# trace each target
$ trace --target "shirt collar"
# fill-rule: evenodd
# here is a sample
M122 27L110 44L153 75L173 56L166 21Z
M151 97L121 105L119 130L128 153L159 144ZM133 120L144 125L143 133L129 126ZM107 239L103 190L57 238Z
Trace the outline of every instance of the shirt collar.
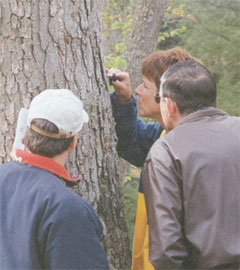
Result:
M189 114L182 118L178 124L179 125L181 125L185 123L186 122L191 122L196 121L203 118L204 117L211 117L217 115L225 116L229 116L230 115L221 110L214 107L206 107L206 108L198 110Z
M66 169L62 166L50 158L38 155L31 153L18 149L16 149L16 154L17 160L35 167L43 169L52 173L66 180L71 182L75 182L80 180L80 178L70 178L68 173Z

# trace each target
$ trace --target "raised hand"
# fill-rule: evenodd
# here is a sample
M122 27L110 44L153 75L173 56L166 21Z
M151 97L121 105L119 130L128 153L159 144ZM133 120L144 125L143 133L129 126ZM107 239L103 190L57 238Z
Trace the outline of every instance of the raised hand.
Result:
M108 79L109 78L111 78L115 77L116 79L117 80L112 80L112 84L114 88L117 99L122 103L129 102L131 99L131 91L129 74L126 72L121 72L121 71L114 68L112 68L106 70Z

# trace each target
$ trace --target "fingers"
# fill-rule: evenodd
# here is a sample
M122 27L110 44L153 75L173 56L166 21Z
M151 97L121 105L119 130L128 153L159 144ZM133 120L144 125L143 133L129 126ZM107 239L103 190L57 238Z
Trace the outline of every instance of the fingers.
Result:
M115 68L111 68L107 70L109 71L106 73L110 74L117 73L115 74L120 73L121 73L121 71Z
M126 83L126 81L122 81L119 80L112 82L113 87L114 85L115 94L117 98L120 102L129 102L131 99L131 89L129 83ZM128 80L127 82L129 82Z
M111 69L106 69L107 76L110 80L110 84L113 85L114 89L117 99L121 102L127 102L131 100L131 92L129 75L127 72L123 72L115 68L109 68Z
M125 72L121 72L117 73L118 72L114 73L110 73L110 71L107 75L108 78L112 78L110 77L116 76L116 80L119 81L128 81L129 79L129 74Z
M115 75L116 73L116 79L122 81L128 79L129 79L129 74L127 72L123 72L119 70L114 68L109 68L111 69L106 69L107 77L109 78L113 77L113 74L115 77L114 73Z
M112 84L115 88L116 86L116 89L120 91L121 89L126 87L126 85L124 83L117 79L116 81L112 81Z
M110 85L113 85L111 84L117 80L117 78L116 73L113 73L111 77L110 76L109 81Z

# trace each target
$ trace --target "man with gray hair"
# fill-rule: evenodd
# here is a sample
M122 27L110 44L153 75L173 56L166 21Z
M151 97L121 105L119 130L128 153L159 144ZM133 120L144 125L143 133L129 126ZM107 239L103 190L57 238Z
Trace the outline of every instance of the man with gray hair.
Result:
M93 209L88 203L66 186L79 180L79 178L71 179L64 165L67 158L74 149L84 123L88 123L88 115L83 108L82 102L68 89L50 89L42 92L34 98L28 111L27 120L28 127L23 140L25 150L16 149L15 154L16 161L9 163L0 166L0 205L1 209L0 232L0 261L1 269L108 269L108 264L104 250L101 244L102 226L98 217Z
M201 65L193 61L182 61L169 68L162 76L159 95L160 101L160 108L165 128L169 131L166 135L155 142L146 160L143 171L143 183L148 217L150 246L149 255L150 261L156 269L239 269L240 247L239 207L240 203L239 189L240 169L239 163L240 151L240 118L231 116L225 112L216 108L216 83L210 72Z

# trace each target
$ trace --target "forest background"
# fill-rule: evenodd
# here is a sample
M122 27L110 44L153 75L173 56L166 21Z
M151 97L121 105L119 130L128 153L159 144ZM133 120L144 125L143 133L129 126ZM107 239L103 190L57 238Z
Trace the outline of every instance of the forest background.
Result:
M224 110L232 115L240 116L240 2L237 0L199 0L195 1L191 0L167 0L161 28L157 38L154 50L163 50L178 46L182 47L195 57L201 59L204 64L212 73L216 79L218 90L217 107ZM129 33L133 24L134 13L139 0L106 1L107 8L102 11L103 25L105 66L109 68L114 67L119 69L128 71L129 66L127 59L128 41ZM127 221L130 243L132 243L137 199L137 194L140 168L128 165L123 175L123 193L125 214ZM140 65L137 71L140 75ZM146 119L147 122L152 119Z

